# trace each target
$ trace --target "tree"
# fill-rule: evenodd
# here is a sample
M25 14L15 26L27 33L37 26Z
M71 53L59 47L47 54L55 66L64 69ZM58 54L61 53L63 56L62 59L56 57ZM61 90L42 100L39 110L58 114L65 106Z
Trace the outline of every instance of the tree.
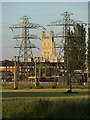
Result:
M69 63L68 61L69 65L68 64L69 68L69 69L74 70L78 70L76 69L83 70L84 68L84 67L86 59L86 31L84 26L82 25L77 24L74 28L74 31L71 31L69 36L68 43L69 50L68 51L69 59L68 57L69 61L68 59Z
M89 75L90 73L90 28L88 28L88 65Z
M74 75L74 70L83 70L85 65L86 57L86 31L84 26L82 25L77 24L74 28L74 29L75 30L71 31L68 32L67 41L66 48L68 49L65 49L65 54L63 55L66 55L67 59L67 74L68 72L67 76L68 78L69 90L66 92L72 92L72 84L71 80L73 75Z

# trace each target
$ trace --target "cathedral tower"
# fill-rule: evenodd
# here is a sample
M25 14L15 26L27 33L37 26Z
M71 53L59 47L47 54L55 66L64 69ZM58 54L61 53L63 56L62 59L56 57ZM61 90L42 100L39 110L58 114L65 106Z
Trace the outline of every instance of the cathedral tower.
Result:
M53 35L54 37L54 32L52 31L50 31L50 36L46 36L46 35L45 31L42 31L42 40L41 53L42 62L47 62L45 61L53 62L57 62L57 57L55 45L54 39Z

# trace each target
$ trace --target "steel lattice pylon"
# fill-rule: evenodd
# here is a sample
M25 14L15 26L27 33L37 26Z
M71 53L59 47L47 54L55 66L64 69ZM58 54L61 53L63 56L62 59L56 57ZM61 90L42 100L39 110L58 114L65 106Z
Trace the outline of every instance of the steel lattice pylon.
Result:
M18 39L22 41L18 44L17 45L15 48L19 48L19 58L20 62L23 62L24 63L22 69L22 73L23 79L27 79L28 75L28 62L32 61L32 59L34 63L33 56L32 48L38 48L39 49L36 45L31 43L31 39L40 39L37 35L31 34L29 33L29 29L36 29L40 27L44 28L45 29L44 27L39 25L39 24L30 23L29 21L29 17L27 16L23 16L21 19L23 20L22 23L17 24L10 27L10 28L12 31L16 28L17 29L21 28L22 30L22 34L20 35L15 35L13 39Z
M22 62L28 62L28 59L31 58L32 60L33 56L32 48L39 48L35 46L37 45L31 43L30 39L39 39L37 38L41 39L38 37L36 36L38 35L34 35L29 33L29 29L36 29L40 27L43 27L45 29L44 27L39 25L39 24L30 23L29 21L29 17L27 16L23 16L21 19L23 20L22 23L21 23L14 25L11 27L9 28L13 31L16 27L17 29L21 28L22 29L22 33L23 34L14 36L14 39L21 39L21 42L14 48L19 48L19 57Z
M19 52L19 57L24 59L24 62L28 62L28 58L30 57L33 58L32 50L31 43L29 39L29 30L28 26L29 20L27 16L25 16L21 19L23 19L23 23L22 34L22 39Z
M70 23L69 25L70 21L70 15L74 15L73 14L68 12L64 12L64 13L60 15L63 15L63 23L64 21L63 30L63 34L64 48L64 69L68 71L68 59L69 61L68 54L68 34L70 31Z
M58 42L63 45L60 45L63 47L58 46L58 48L60 48L59 54L59 58L62 54L62 51L64 53L63 57L64 55L64 71L67 71L68 73L68 67L69 55L68 50L69 44L68 39L70 31L70 27L73 26L73 27L77 25L78 24L82 25L83 24L87 24L82 22L83 21L74 20L70 18L72 14L73 15L74 14L67 12L65 12L61 14L63 17L63 19L62 20L58 20L50 23L48 26L62 26L63 31L64 32L60 33L54 35L55 38L60 38L58 37L62 38L62 40ZM75 37L74 35L73 37Z

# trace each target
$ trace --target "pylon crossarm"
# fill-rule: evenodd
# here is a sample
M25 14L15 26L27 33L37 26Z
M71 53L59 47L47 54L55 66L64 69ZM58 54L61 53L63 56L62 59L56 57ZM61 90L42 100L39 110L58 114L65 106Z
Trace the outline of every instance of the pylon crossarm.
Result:
M38 24L31 23L25 24L22 22L23 23L16 24L10 27L9 27L12 31L16 28L23 28L28 27L26 28L36 29L41 27L46 30L44 27Z
M58 26L63 25L63 20L59 20L52 22L49 24L47 25L50 26Z
M36 29L41 27L46 30L44 27L38 24L32 23L28 23L30 24L26 27L33 29Z
M12 31L16 28L24 28L23 23L18 23L20 24L11 25L13 26L9 27Z
M87 25L87 23L83 23L82 21L78 20L76 20L70 19L70 24L72 24L74 26L78 25L76 24L83 25L83 24Z

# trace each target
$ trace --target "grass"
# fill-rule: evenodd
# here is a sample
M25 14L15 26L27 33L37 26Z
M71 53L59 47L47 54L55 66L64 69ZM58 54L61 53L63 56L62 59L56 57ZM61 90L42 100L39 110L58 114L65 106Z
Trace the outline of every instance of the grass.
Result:
M22 118L22 119L29 118L88 118L90 117L89 114L90 108L87 106L90 106L90 104L89 100L84 98L84 99L81 98L77 100L78 99L57 99L59 100L55 99L56 100L50 99L52 100L45 98L41 98L37 99L30 100L30 99L21 100L17 99L11 100L9 99L8 101L4 99L2 103L2 114L3 118L17 118L15 119Z
M90 89L83 87L74 88L73 91L78 92L78 93L71 94L67 94L63 93L65 92L69 89L64 87L63 88L51 89L53 88L43 89L44 88L29 89L27 88L14 90L10 88L6 89L3 89L2 96L2 113L3 119L11 118L11 119L13 118L17 120L19 118L23 119L30 118L38 118L36 119L43 118L63 118L61 119L68 118L90 118L89 114L90 108L89 109L90 104L89 99L90 93Z
M61 93L57 92L51 92L53 93L49 92L43 92L45 93L39 92L32 92L34 93L26 92L20 93L16 92L12 93L9 92L8 94L7 92L2 94L3 98L7 98L8 96L8 98L12 97L10 98L14 97L12 98L19 97L66 97L64 98L73 97L81 97L79 96L83 97L81 96L86 97L88 97L88 94L84 93L76 93L69 95L70 94L66 94L59 92Z
M7 98L8 97L9 98L22 97L26 98L25 97L27 98L28 97L32 98L30 97L66 97L64 98L73 97L87 97L87 99L89 94L90 96L90 90L86 89L73 89L74 92L79 92L77 93L67 94L63 93L65 92L69 89L34 89L26 90L28 89L16 90L10 90L8 89L6 90L7 89L3 90L2 95L3 98Z

